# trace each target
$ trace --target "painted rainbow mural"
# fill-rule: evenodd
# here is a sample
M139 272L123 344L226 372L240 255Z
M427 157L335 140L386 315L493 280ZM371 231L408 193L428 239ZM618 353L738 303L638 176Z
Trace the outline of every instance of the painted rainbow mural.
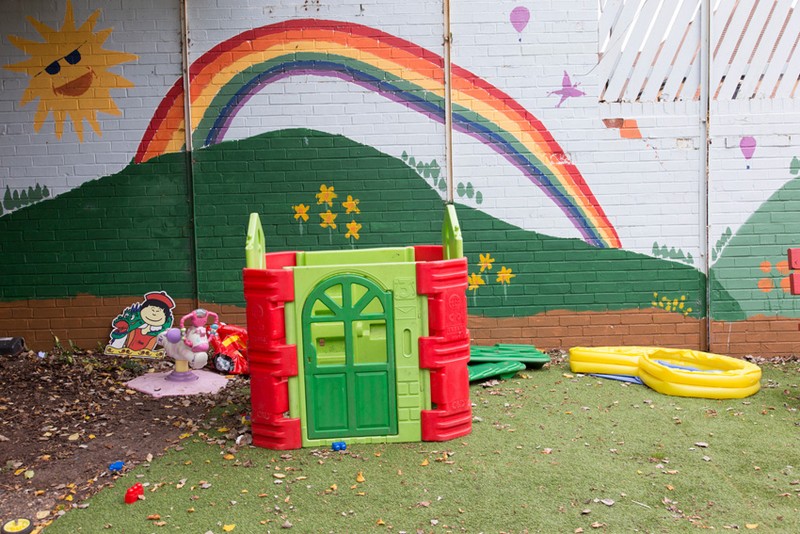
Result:
M266 85L289 76L308 74L340 78L366 88L444 123L444 81L442 57L408 41L367 26L347 22L313 19L299 19L261 27L240 34L220 43L190 65L190 82L193 146L209 146L223 141L226 131L239 110ZM453 127L489 146L519 169L560 207L589 244L604 248L620 248L620 238L575 165L562 163L564 152L543 124L511 97L493 85L465 69L452 65ZM184 111L183 80L178 79L154 113L133 161L139 164L159 155L184 150Z

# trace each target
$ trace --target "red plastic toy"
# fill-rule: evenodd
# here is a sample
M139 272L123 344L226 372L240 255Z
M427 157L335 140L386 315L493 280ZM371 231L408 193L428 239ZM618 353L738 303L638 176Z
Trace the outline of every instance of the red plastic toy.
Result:
M141 483L137 483L127 489L124 499L124 503L131 504L139 500L139 497L144 495L143 487Z
M246 328L233 325L221 324L214 335L211 336L210 341L213 354L213 366L217 371L233 374L249 374L249 368L247 354L247 347L248 337Z

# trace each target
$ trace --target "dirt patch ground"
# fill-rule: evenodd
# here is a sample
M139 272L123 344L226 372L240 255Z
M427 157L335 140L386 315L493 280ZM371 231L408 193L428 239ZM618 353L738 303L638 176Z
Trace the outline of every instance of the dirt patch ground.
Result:
M116 476L108 467L115 462L124 462L124 471L157 457L180 442L181 436L198 430L202 421L213 407L233 403L248 403L247 399L233 398L247 391L245 378L237 377L216 395L154 398L127 388L126 382L150 370L163 371L170 367L169 363L120 360L91 352L53 350L43 356L32 351L13 356L0 355L0 502L0 522L26 517L39 525L46 524L71 507L82 506L85 499L113 482Z

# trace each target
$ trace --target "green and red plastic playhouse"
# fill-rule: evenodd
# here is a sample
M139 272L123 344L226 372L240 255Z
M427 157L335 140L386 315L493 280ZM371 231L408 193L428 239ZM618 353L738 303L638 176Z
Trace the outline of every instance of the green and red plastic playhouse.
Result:
M467 266L454 206L446 205L443 229L443 244L358 250L265 252L263 231L257 214L251 214L246 247L247 263L243 276L249 339L253 445L280 450L329 445L341 441L351 443L447 441L470 433L472 420L468 372L470 352L466 302Z

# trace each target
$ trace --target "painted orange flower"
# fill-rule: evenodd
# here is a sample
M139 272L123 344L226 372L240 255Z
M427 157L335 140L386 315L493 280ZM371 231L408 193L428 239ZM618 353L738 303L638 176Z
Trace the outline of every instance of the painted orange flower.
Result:
M357 223L354 219L351 222L346 224L348 231L345 235L345 238L355 238L356 240L360 239L359 232L363 225Z
M778 287L785 293L790 293L791 289L790 274L791 270L788 261L784 260L778 262L774 265L775 269L781 278L778 283ZM770 278L766 277L758 280L757 286L761 292L770 293L775 287L775 282ZM764 273L769 276L772 270L772 266L771 262L764 260L759 265L759 269Z
M758 288L763 292L767 293L771 292L774 287L772 280L768 278L763 278L758 281Z
M512 274L512 269L503 266L497 276L496 281L505 284L509 284L512 278L516 276L515 274Z
M349 194L346 201L341 204L346 208L346 214L351 214L349 213L355 212L356 214L360 214L360 210L358 207L359 199L355 199Z
M297 205L292 207L295 212L294 217L296 220L301 219L304 221L308 221L309 217L307 213L309 209L309 206L302 204Z
M471 273L468 279L468 290L475 291L480 286L485 284L483 277L476 273Z
M316 193L317 203L318 204L326 203L327 205L332 207L333 203L333 199L337 197L338 195L334 193L334 186L327 187L326 185L322 184L320 187L320 193Z
M320 224L321 228L327 228L336 229L337 225L336 226L335 220L338 214L332 213L329 209L325 212L319 214L322 220Z
M480 272L483 273L486 269L491 270L493 267L492 263L496 260L491 257L490 253L484 254L479 254L480 262L479 260Z
M781 279L780 284L781 289L786 293L790 293L791 291L791 281L790 277L786 277Z

